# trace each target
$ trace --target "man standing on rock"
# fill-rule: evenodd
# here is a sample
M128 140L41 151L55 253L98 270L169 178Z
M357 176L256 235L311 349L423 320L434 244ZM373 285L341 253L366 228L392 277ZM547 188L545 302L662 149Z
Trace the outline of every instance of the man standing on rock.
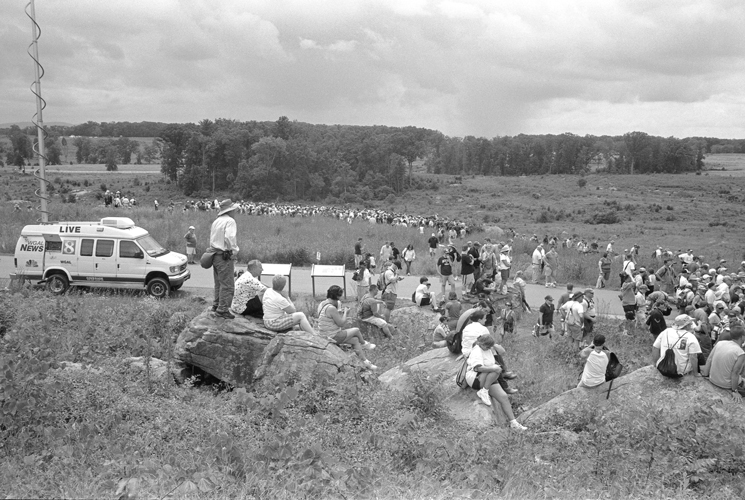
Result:
M212 309L218 317L233 319L235 316L229 312L234 294L234 265L239 249L237 242L237 227L234 217L235 211L240 207L227 198L220 205L221 209L218 213L216 220L212 223L210 231L210 251L215 254L213 260L214 298Z

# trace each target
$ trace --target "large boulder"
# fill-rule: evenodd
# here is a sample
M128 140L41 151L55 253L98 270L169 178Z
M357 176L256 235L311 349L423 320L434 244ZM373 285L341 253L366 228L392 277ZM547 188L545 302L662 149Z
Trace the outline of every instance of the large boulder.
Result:
M279 378L301 380L311 380L321 378L332 378L341 372L350 372L364 367L354 351L345 352L336 344L323 337L300 331L291 331L277 334L266 348L253 376L253 382L258 383L262 380L273 380Z
M239 387L248 387L259 379L286 375L296 379L306 379L318 376L333 376L342 371L363 367L355 353L342 350L339 346L322 337L295 330L283 333L276 333L265 328L262 321L254 318L239 316L232 320L219 318L208 310L191 320L178 337L175 349L174 375L177 380L183 379L184 365L198 368L220 380Z
M729 391L717 388L704 378L687 376L680 379L672 379L662 376L654 366L650 365L634 371L615 380L590 389L584 388L577 388L569 390L539 406L523 412L518 418L520 422L530 427L562 427L571 428L576 417L580 417L588 411L588 403L602 405L619 412L617 418L623 418L624 409L646 407L649 413L653 413L657 410L674 411L681 421L687 421L694 416L697 409L703 407L718 407L717 412L730 423L735 423L745 430L745 424L742 420L742 405L731 404Z
M263 357L264 350L274 338L276 333L264 328L261 320L239 316L232 320L219 318L208 310L192 319L176 340L175 353L176 359L188 365L197 367L223 381L239 387L245 387L251 384L254 372Z
M412 384L411 377L423 377L427 383L435 384L450 415L457 421L471 427L485 427L497 425L505 425L509 422L499 407L493 413L492 408L485 406L476 395L476 391L469 389L460 389L455 382L455 378L463 360L462 356L453 355L447 348L438 348L426 352L408 361L385 372L379 376L379 381L396 390L404 392L411 390Z

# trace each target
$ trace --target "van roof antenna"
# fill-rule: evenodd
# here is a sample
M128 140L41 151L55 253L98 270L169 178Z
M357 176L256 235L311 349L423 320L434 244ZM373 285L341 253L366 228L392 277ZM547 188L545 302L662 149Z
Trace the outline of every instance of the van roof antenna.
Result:
M39 63L38 46L38 40L41 35L41 29L35 19L35 13L34 0L29 0L25 10L26 14L32 22L32 41L28 48L27 52L34 62L35 80L31 87L32 92L36 98L36 112L31 119L37 130L37 137L33 148L38 158L38 168L34 170L33 175L40 181L40 187L35 191L35 195L40 199L40 205L36 208L41 214L40 222L48 223L48 209L47 205L48 199L47 191L46 166L47 159L44 149L44 142L48 135L43 123L42 111L46 106L46 102L41 95L41 79L44 74L44 67Z

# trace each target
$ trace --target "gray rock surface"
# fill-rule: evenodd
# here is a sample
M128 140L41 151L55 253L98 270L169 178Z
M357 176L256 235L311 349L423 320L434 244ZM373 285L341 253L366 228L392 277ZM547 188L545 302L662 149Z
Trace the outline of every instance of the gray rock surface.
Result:
M176 359L188 365L197 367L223 381L239 387L245 387L251 384L254 372L262 358L264 351L276 334L265 328L260 320L239 316L231 320L217 317L208 310L192 319L178 337L174 352Z
M378 377L381 382L396 390L403 391L411 390L411 377L418 376L423 377L428 383L435 384L450 415L458 421L474 427L504 426L508 423L507 417L499 410L496 417L491 408L483 404L473 389L460 389L455 382L455 377L462 363L462 357L454 355L446 348L438 348L426 352L402 364L387 371Z
M659 408L674 411L683 422L694 416L696 409L702 406L716 406L722 416L745 427L742 417L743 406L731 402L729 391L717 388L705 379L700 377L684 377L680 379L672 379L662 376L654 366L650 365L634 371L615 380L608 395L609 381L593 389L579 388L571 389L543 404L527 411L518 416L518 421L529 427L544 426L561 426L564 421L568 427L577 415L587 412L588 404L605 405L611 409L636 408L646 405L651 412Z
M248 387L258 380L287 375L293 379L307 379L317 376L334 376L341 371L365 368L353 351L347 352L325 338L296 330L278 334L265 328L262 321L254 318L239 316L231 320L217 317L208 310L193 319L179 335L175 346L174 377L182 380L188 366L195 366L221 380L237 387Z
M308 380L327 377L332 378L341 372L351 372L365 367L353 351L345 352L336 344L323 337L306 333L302 331L291 331L284 333L279 333L267 346L253 376L253 382L257 383L263 380L270 380L276 377L287 377L298 380Z
M131 357L125 359L125 362L129 363L132 370L138 373L143 373L147 372L149 363L149 366L151 377L165 380L169 371L167 362L156 358L150 358L149 361L144 357Z

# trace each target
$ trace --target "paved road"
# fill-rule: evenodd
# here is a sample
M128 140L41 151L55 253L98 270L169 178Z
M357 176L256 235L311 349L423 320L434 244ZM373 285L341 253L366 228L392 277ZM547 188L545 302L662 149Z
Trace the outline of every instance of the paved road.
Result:
M623 312L617 291L601 289L595 291L595 297L598 313L602 315L622 316ZM202 292L213 287L212 270L206 270L197 265L189 265L193 277L184 284L184 289L198 289ZM560 287L548 289L541 285L527 284L527 301L535 309L544 302L544 297L549 294L558 299L565 291L564 287ZM312 294L312 285L311 272L310 268L292 268L292 294ZM404 279L398 286L398 298L409 298L419 284L419 276L411 276ZM328 287L334 284L343 285L341 278L315 278L316 296L324 296ZM6 278L14 271L13 256L2 255L0 259L0 278ZM346 277L347 291L350 297L354 296L355 283L351 279L352 272L348 271ZM439 279L435 277L429 277L436 291L439 291ZM265 276L263 280L266 284L270 282L270 278ZM459 295L461 290L459 285L458 291Z

